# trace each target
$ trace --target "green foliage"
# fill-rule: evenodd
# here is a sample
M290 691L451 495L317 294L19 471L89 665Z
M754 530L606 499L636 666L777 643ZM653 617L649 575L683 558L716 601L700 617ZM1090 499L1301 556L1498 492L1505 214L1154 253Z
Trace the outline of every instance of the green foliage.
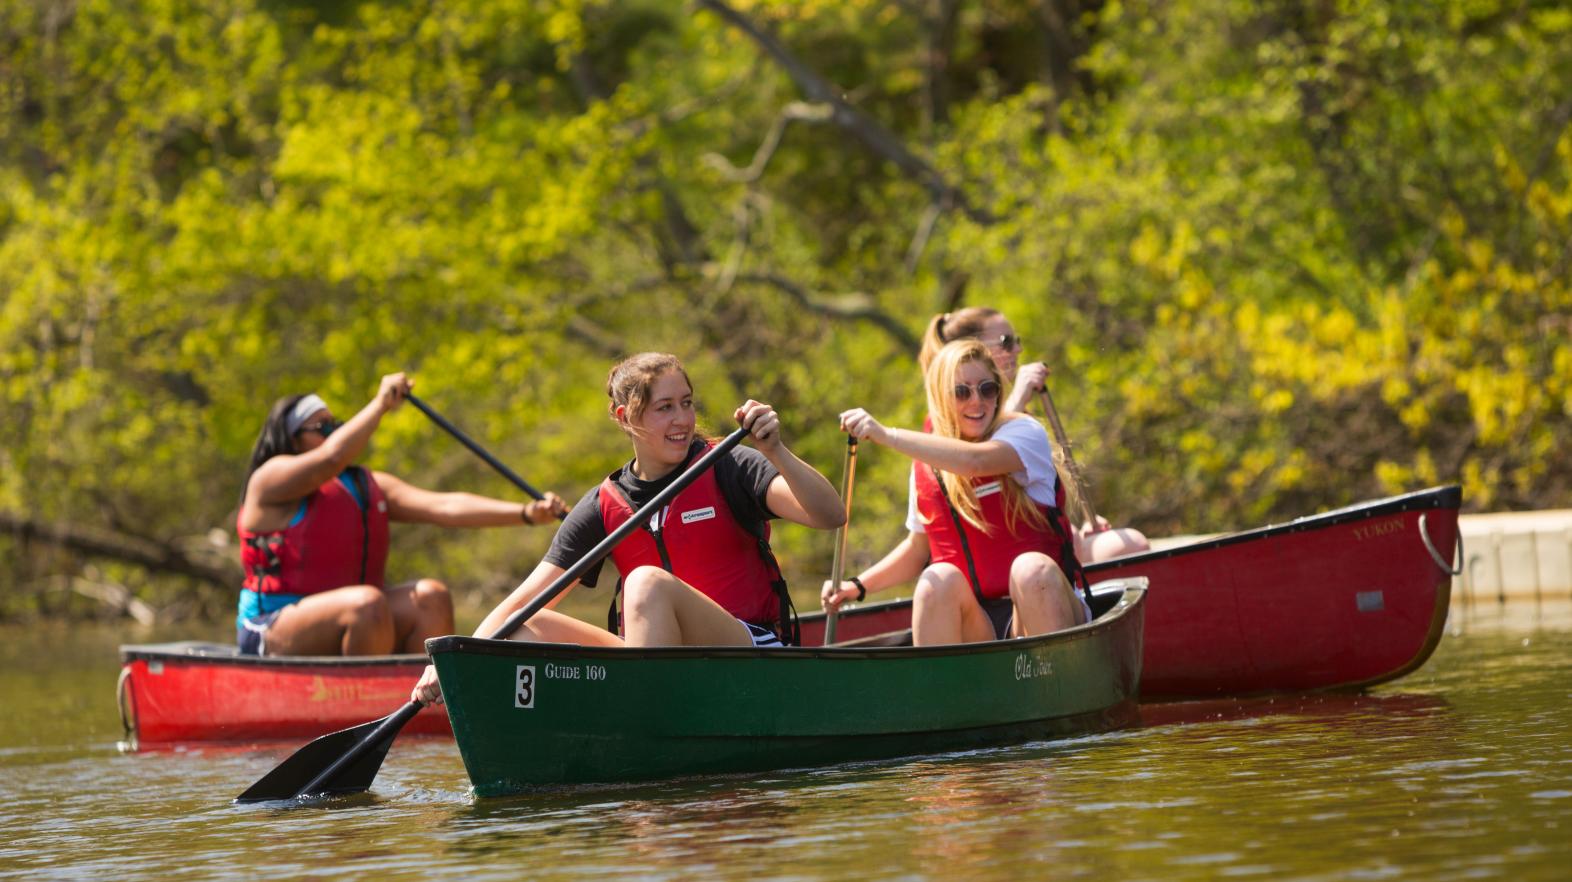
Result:
M838 480L837 412L856 405L911 427L923 416L909 342L953 297L1003 308L1054 372L1055 397L1092 475L1098 509L1153 534L1234 529L1428 484L1461 481L1471 509L1567 506L1572 484L1564 443L1572 417L1572 13L1551 2L1023 2L739 2L733 5L982 210L933 209L933 192L845 125L799 111L806 96L778 60L711 11L669 0L137 3L11 3L0 24L0 511L187 545L231 529L242 466L270 401L312 388L345 410L361 404L388 370L413 371L420 393L533 482L574 498L627 455L604 416L603 376L620 353L667 348L689 361L711 430L725 432L735 403L752 396L779 406L797 451ZM481 604L513 585L544 549L548 532L399 530L395 572L439 572ZM426 486L510 496L514 491L416 413L401 413L380 428L369 461ZM906 461L863 447L850 562L864 566L901 534ZM0 566L18 588L0 614L64 608L46 590L84 572L74 556L0 537ZM96 574L160 605L218 612L229 593L100 560ZM828 565L831 536L786 528L778 540L806 606Z

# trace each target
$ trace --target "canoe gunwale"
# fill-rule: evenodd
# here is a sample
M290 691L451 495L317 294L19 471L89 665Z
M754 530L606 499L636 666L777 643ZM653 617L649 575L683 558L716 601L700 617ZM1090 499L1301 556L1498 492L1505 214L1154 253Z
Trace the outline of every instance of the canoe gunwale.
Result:
M427 656L420 654L373 655L361 656L267 656L241 655L233 645L194 641L181 641L172 643L121 645L119 649L122 665L139 660L186 664L238 665L252 667L324 668L382 666L405 666L418 663L425 664Z
M920 647L914 646L863 647L857 646L802 647L686 646L630 648L581 646L574 644L536 643L458 636L437 637L426 640L427 653L458 652L504 656L523 656L571 659L677 659L710 658L743 659L749 658L849 660L856 659L933 658L989 652L1016 652L1049 644L1074 642L1101 637L1105 632L1121 627L1123 618L1139 610L1148 590L1145 577L1131 576L1099 583L1104 591L1121 590L1122 596L1106 614L1090 622L1042 635L981 642Z
M1457 509L1461 508L1461 486L1443 485L1298 518L1286 523L1270 525L1239 532L1224 534L1184 545L1123 556L1106 561L1084 565L1084 571L1091 580L1102 571L1137 566L1149 562L1183 556L1230 545L1256 541L1273 536L1319 529L1394 514L1418 511ZM839 614L842 621L860 616L876 616L893 609L908 607L913 603L909 597L843 608ZM1432 616L1433 641L1439 641L1444 624L1446 606L1438 600L1439 614ZM1409 672L1423 663L1430 653L1422 653L1403 672ZM802 616L803 622L817 622L825 617L823 612Z
M1084 570L1090 578L1100 571L1136 565L1146 562L1176 557L1224 546L1255 541L1273 536L1322 529L1342 524L1400 513L1438 509L1459 509L1461 505L1461 485L1445 485L1353 505L1296 519L1282 524L1274 524L1239 532L1228 533L1188 544L1122 556L1109 560L1085 565Z

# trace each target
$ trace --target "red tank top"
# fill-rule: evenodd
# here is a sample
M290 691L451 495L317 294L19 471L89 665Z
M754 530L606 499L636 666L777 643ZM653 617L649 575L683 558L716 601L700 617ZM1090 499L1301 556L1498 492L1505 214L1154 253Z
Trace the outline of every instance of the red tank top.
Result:
M640 530L635 531L612 550L612 560L624 576L642 565L664 568L712 599L737 618L769 628L775 627L781 611L773 583L780 577L763 558L760 540L740 524L726 503L712 468L700 476ZM611 476L603 481L599 494L600 513L608 535L632 516L634 509ZM767 543L769 531L765 524L762 539Z
M245 573L244 587L262 594L308 595L351 585L366 584L382 587L389 544L387 501L379 486L366 470L354 467L321 486L306 498L303 518L279 531L253 532L237 528L241 546L241 560ZM370 497L364 510L340 478L352 478L357 471L365 479L361 485Z

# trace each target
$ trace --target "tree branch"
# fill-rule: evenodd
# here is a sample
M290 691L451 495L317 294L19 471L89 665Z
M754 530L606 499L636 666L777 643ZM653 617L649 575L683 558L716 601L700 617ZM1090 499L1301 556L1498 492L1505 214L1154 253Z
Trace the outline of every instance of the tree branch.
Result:
M155 571L185 576L231 590L239 585L243 574L237 562L224 565L194 557L174 545L151 541L108 530L71 524L42 522L25 516L0 511L0 529L24 541L45 543L90 556L105 557L130 563Z
M733 282L741 284L762 284L771 286L786 294L810 311L835 319L867 321L880 328L904 350L915 352L919 344L918 339L893 316L879 309L871 296L863 293L851 293L830 299L816 298L794 281L776 273L762 272L758 273L738 273Z
M754 41L782 67L811 102L828 105L832 110L831 119L873 153L891 162L929 191L935 201L956 206L978 224L991 224L996 220L991 214L972 205L963 192L949 183L939 171L908 149L897 136L872 117L845 101L841 91L792 53L781 43L746 16L720 0L698 0L699 5L710 10Z
M826 104L811 104L804 102L791 102L781 112L762 141L748 167L740 170L718 153L707 153L703 158L705 162L730 180L737 183L755 183L762 175L763 171L779 147L787 127L792 121L817 122L829 121L833 115L833 108Z

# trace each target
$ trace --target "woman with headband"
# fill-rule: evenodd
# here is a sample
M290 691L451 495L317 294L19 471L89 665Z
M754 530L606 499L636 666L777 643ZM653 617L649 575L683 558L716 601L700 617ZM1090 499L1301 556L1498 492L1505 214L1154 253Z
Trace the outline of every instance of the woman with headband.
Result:
M242 653L261 655L361 655L422 652L426 638L454 632L453 604L446 585L430 577L391 586L384 581L389 521L427 523L456 528L548 523L566 508L555 494L523 504L461 492L439 493L413 486L389 474L355 465L384 415L401 406L413 383L403 372L383 376L376 397L345 422L338 422L325 402L315 394L286 396L274 404L255 445L242 490L237 523L244 577L237 620L237 640Z

